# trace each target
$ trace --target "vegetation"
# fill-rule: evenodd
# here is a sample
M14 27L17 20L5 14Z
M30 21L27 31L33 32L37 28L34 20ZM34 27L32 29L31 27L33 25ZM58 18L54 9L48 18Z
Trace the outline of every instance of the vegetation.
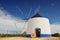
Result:
M24 37L26 37L26 32L23 32L21 35Z
M0 37L12 37L21 36L21 34L0 34Z
M26 32L21 33L23 34L0 34L0 37L26 37ZM60 34L59 33L56 33L52 34L52 37L60 37Z
M26 37L26 32L21 33L23 34L0 34L0 37Z
M54 37L60 37L60 34L59 33L55 33L51 35Z

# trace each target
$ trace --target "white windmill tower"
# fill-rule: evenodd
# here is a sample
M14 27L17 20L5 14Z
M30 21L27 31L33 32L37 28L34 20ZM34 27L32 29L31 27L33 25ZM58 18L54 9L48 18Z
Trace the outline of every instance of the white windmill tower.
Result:
M51 37L51 33L50 28L49 19L41 16L41 15L36 12L39 12L40 7L38 7L35 12L35 15L28 20L28 27L26 33L27 31L27 37Z

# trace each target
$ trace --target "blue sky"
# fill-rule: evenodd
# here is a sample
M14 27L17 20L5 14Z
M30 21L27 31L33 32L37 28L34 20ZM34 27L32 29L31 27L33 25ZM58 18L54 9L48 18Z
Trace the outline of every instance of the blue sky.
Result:
M33 16L34 14L35 9L36 10L39 5L40 7L39 11L40 15L43 15L41 16L45 17L49 18L50 22L50 23L59 22L60 24L60 0L0 0L0 7L2 7L12 15L19 18L25 19L27 17L25 16L27 13L27 16L31 7L32 9L32 10L30 14L29 18ZM22 10L24 14L22 15L20 11L16 8L17 4L21 10Z
M60 27L59 26L60 26L60 0L0 0L0 20L1 22L0 23L1 23L1 25L0 26L2 26L2 23L5 26L1 27L1 30L3 30L5 28L5 30L9 30L10 31L10 30L14 30L14 33L16 31L16 28L15 27L13 27L14 26L14 22L16 22L18 27L18 28L22 28L23 26L20 25L24 25L24 20L21 19L26 19L27 16L28 16L28 18L30 18L35 15L35 13L39 6L40 8L38 11L40 15L42 15L44 17L48 18L52 27L52 31L54 34L55 32L60 32L60 30L59 29ZM19 7L22 11L20 11L16 8ZM31 10L30 15L29 15L29 12L32 7L32 10ZM8 15L5 15L6 12ZM17 23L17 22L20 22L20 23ZM18 29L18 31L21 29ZM21 12L23 12L23 14ZM7 27L6 29L5 27ZM11 29L11 27L13 28ZM3 15L1 16L1 15ZM7 19L9 19L7 20ZM10 26L12 26L10 27ZM29 15L29 16L28 16ZM18 20L18 21L17 21ZM8 26L9 26L9 27ZM20 27L19 27L20 26ZM4 27L4 28L3 27ZM3 29L2 29L3 28ZM54 29L53 28L54 28ZM57 31L58 30L58 31Z

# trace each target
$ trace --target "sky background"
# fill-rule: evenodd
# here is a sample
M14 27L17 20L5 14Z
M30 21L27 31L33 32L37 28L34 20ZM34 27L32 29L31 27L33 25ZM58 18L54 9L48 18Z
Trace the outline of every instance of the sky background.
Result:
M0 0L0 31L1 29L0 33L8 33L3 31L7 31L7 29L9 33L20 33L22 29L23 31L24 27L26 30L27 26L26 27L27 23L26 25L25 22L27 20L25 20L27 17L30 18L35 15L36 12L39 12L40 15L49 19L51 26L51 32L53 33L57 33L55 32L60 33L60 0ZM17 29L16 27L17 25ZM24 25L26 26L23 26Z

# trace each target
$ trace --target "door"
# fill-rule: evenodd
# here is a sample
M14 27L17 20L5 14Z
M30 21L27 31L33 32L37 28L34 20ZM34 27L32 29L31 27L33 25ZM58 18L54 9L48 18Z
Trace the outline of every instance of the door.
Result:
M36 37L40 37L41 29L39 28L37 28L35 29Z

